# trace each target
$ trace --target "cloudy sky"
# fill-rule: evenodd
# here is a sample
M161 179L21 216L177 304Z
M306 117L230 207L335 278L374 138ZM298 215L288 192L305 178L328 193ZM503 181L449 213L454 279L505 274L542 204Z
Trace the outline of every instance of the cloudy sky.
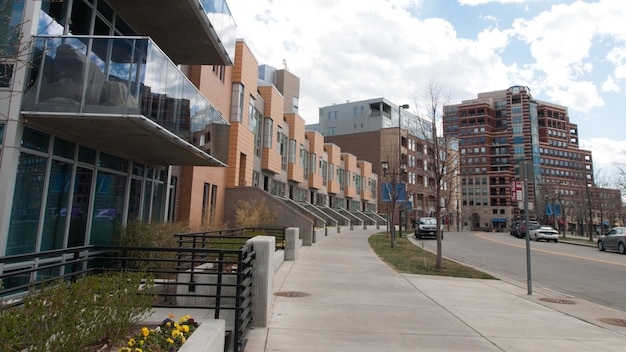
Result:
M533 0L227 0L237 24L237 37L244 39L259 62L283 69L283 61L289 70L301 78L300 115L309 123L318 123L318 107L384 96L397 104L413 103L416 93L423 91L429 81L437 81L449 91L453 104L476 97L477 93L505 89L513 85L527 85L535 98L568 107L571 122L578 124L582 148L592 150L596 172L611 173L614 162L626 162L626 119L622 116L626 102L626 4L623 0L579 1Z

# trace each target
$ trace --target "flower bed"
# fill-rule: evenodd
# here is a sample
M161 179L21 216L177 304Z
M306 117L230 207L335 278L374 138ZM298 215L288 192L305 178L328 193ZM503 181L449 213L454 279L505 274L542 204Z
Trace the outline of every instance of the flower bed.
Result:
M161 324L153 329L143 326L141 332L138 336L131 337L128 341L127 346L119 349L118 352L171 352L178 351L183 345L194 331L198 328L198 324L189 316L182 317L177 321L174 320L174 316L170 314Z

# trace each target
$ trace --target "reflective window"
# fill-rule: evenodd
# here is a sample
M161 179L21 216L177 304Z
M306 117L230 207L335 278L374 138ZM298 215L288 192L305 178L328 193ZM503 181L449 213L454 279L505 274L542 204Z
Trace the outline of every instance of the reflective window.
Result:
M80 145L79 150L78 161L85 163L87 163L93 165L95 164L96 156L96 151L93 149L87 147L81 146Z
M73 218L74 212L70 210L70 216L68 216L68 205L72 172L72 164L54 160L51 166L51 174L48 189L41 246L41 251L63 248L65 241L65 235L68 224Z
M26 127L23 132L22 141L22 147L42 152L48 152L50 138L49 135L42 132L31 129Z
M19 59L19 41L21 34L21 25L23 21L24 0L14 0L12 1L2 1L0 4L0 48L2 48L2 53L3 61L0 65L0 87L9 87L13 76L14 63Z
M112 244L112 241L121 223L124 209L124 199L126 183L126 176L113 174L108 172L99 172L97 179L96 192L92 216L90 244L95 245L99 245Z
M125 159L101 152L99 160L99 166L115 170L127 172L128 168L128 161Z
M88 168L78 167L74 178L74 184L71 208L70 217L70 222L67 247L83 246L86 245L85 235L87 230L88 215L89 207L89 201L91 192L93 177L93 170Z
M73 160L75 153L75 143L71 142L65 140L60 138L55 138L54 144L53 155L58 156Z
M44 184L47 158L27 153L21 153L19 159L13 200L11 217L8 234L6 255L11 255L34 252L37 238L37 232L42 205L42 196L44 193Z

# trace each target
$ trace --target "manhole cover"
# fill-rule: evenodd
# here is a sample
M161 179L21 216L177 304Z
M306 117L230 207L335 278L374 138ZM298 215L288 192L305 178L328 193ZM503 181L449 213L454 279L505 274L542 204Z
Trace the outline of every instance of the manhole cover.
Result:
M278 292L275 292L274 294L275 296L288 297L303 297L310 296L310 294L304 292L290 291L282 291Z
M626 319L610 318L599 318L596 320L609 324L619 326L626 327Z
M576 302L572 300L567 299L555 298L551 298L547 297L545 298L541 298L539 299L545 302L561 304L576 304Z

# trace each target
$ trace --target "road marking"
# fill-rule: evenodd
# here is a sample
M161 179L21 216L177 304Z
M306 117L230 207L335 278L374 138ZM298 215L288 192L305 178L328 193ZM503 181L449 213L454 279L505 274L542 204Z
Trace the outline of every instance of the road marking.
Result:
M579 259L587 260L601 263L622 266L626 267L626 263L622 263L592 258L569 254L557 252L536 248L531 248L532 251L544 252L545 253L557 255ZM521 245L508 243L503 241L496 240L482 235L478 233L475 233L475 237L476 236L482 239L501 244L525 249L527 245Z

